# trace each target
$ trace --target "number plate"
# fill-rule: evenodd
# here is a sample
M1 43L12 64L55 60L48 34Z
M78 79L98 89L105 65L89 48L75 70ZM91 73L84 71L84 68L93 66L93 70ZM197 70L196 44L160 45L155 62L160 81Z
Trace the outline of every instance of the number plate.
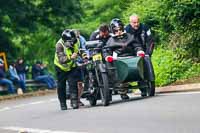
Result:
M95 54L97 55L93 55L92 60L93 58L93 62L94 61L102 60L102 55L100 54Z

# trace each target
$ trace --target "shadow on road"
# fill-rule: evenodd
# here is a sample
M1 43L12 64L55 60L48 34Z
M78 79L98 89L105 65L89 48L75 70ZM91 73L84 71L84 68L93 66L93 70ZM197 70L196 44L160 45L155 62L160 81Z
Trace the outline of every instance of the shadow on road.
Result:
M120 100L122 99L115 100L110 103L112 105L118 104L121 103L119 104L124 103L135 101L141 100L145 100L153 98L159 97L159 95L155 95L154 97L143 97L139 96L135 97L130 97L130 99L126 100Z
M113 100L110 104L109 106L104 106L107 107L112 106L120 104L124 104L130 102L132 102L140 100L145 100L153 98L159 97L162 95L156 95L153 97L147 97L135 96L137 97L133 96L135 97L130 97L130 99L126 100L121 100L121 98ZM98 107L104 107L101 102L101 100L98 100L98 102L96 106L94 106L86 105L80 108L81 109L91 108Z

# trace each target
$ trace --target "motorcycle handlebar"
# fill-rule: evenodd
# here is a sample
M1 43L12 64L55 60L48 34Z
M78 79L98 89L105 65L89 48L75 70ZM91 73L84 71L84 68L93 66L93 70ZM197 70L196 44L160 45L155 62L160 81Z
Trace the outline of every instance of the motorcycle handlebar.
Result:
M96 41L87 41L86 43L86 47L87 49L94 48L102 48L103 44L104 43L99 40L94 40Z

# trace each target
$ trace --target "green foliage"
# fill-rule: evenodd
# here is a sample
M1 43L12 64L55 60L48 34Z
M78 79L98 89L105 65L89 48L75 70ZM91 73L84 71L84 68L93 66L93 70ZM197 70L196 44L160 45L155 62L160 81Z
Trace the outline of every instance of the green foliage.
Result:
M200 7L200 2L196 0L188 1L187 0L183 1L165 0L164 0L163 5L163 9L161 15L165 16L165 20L169 20L167 22L169 26L171 29L168 34L169 34L169 38L170 42L169 41L169 46L175 48L175 49L179 48L180 49L181 48L184 53L184 56L182 52L178 53L179 54L184 58L192 58L194 61L199 62L200 52L199 48L200 46L200 33L199 35L200 29L200 20L199 18L200 14L200 10L199 5ZM169 10L166 13L165 10Z
M92 32L98 28L100 24L105 23L109 24L111 20L112 19L116 17L119 18L121 18L122 14L124 9L126 9L127 5L130 0L117 0L119 1L113 0L82 0L81 2L82 8L84 12L81 23L72 24L70 27L76 28L81 30L82 34L86 36L88 38ZM108 8L108 7L112 7L113 8Z
M79 0L42 0L44 1L38 0L33 1L27 0L11 0L5 1L7 0L1 0L0 3L0 40L0 46L1 50L7 53L9 57L21 56L24 51L23 47L27 44L33 44L37 42L42 40L43 36L47 36L45 34L51 34L46 32L50 31L48 30L53 30L55 34L59 34L63 30L65 26L70 24L76 22L80 21L81 11L80 4ZM49 41L53 39L56 35L49 37L51 38ZM29 50L33 47L28 47ZM43 30L37 30L41 28ZM36 35L38 34L42 34L44 35ZM38 39L36 41L35 37ZM40 36L42 37L40 40Z
M136 0L131 2L129 7L123 14L123 18L128 24L128 18L131 14L135 13L139 15L142 22L143 22L149 26L150 26L153 31L156 38L156 41L162 43L160 44L165 44L174 49L178 48L182 48L182 51L184 51L184 57L182 52L178 53L180 57L187 58L192 58L193 60L194 61L199 62L200 52L199 48L200 46L199 40L200 38L200 18L199 20L200 12L200 2L196 0L189 1L189 0L174 1L174 0Z
M166 85L180 79L186 79L191 77L200 75L200 63L194 63L190 60L192 59L184 59L180 60L175 52L171 50L164 49L160 47L155 50L152 58L155 71L156 79L156 85L161 86Z
M37 60L43 61L47 61L49 62L49 66L51 66L50 70L51 69L52 70L54 65L53 64L53 60L52 60L54 57L56 40L58 39L58 35L54 33L51 29L48 29L44 26L39 25L40 28L38 29L34 32L27 35L21 34L19 34L12 39L13 43L14 41L17 47L18 45L22 51L19 51L18 56L23 57L28 61L28 63L32 64Z

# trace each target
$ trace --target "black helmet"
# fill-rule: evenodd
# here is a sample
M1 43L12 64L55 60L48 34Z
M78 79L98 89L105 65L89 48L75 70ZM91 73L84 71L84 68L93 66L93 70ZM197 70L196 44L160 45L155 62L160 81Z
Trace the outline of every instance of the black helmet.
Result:
M112 33L115 33L115 29L118 28L120 28L123 32L124 30L124 26L123 22L119 19L117 18L115 18L111 20L110 24L110 28Z
M63 31L62 34L62 39L65 43L66 41L76 43L76 41L77 41L75 32L72 30L67 29Z

